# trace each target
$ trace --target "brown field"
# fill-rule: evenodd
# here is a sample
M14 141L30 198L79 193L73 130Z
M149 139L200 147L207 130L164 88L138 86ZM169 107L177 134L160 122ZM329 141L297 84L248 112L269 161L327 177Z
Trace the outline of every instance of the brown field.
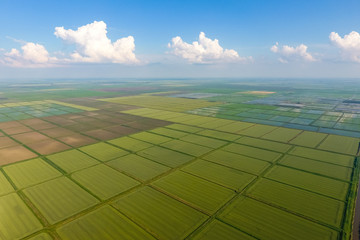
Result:
M19 145L18 143L8 137L4 136L2 137L0 137L0 148L4 148L14 146Z
M68 119L62 118L64 117L54 116L49 116L51 117L47 117L43 118L46 119L48 121L61 126L66 126L76 123L75 121Z
M51 154L54 153L66 150L72 148L60 142L50 139L49 140L38 142L33 143L26 145L30 148L43 155Z
M19 145L20 146L14 146L6 148L0 149L0 166L28 159L32 158L37 157L37 155L24 147Z
M89 136L93 137L100 140L108 140L119 137L119 135L115 133L101 129L95 129L97 130L93 130L85 132L83 133Z
M26 133L25 133L14 135L12 137L21 142L25 144L29 143L45 141L46 140L50 140L50 138L44 135L37 132L28 132Z
M2 130L10 128L19 127L23 126L23 125L16 121L11 121L7 122L4 122L0 123L0 129Z
M33 130L25 126L17 126L19 127L14 127L5 129L3 130L6 134L11 135L23 133L33 131Z
M43 130L40 132L48 136L55 138L61 137L68 136L75 134L75 132L69 130L64 128L58 127L53 128L44 130Z
M19 121L20 122L23 124L28 125L26 126L35 125L42 124L46 124L47 122L37 118L33 118L31 119L27 119Z
M65 136L57 138L60 141L66 143L66 144L76 148L79 147L87 145L98 142L98 141L89 137L81 135L82 134L76 134L69 136Z
M114 132L119 134L119 137L124 135L128 135L134 133L139 132L139 130L132 128L120 125L114 125L116 126L112 126L105 129L111 132Z
M97 127L87 124L77 123L67 126L68 129L75 131L81 132L93 130L97 129Z
M46 122L42 123L33 125L30 125L28 126L36 130L42 130L56 127L56 125Z

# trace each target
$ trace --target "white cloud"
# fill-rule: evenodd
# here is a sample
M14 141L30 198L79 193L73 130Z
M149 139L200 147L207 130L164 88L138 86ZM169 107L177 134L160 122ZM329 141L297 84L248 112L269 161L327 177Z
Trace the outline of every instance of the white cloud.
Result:
M139 62L134 53L135 47L134 38L131 36L119 39L113 42L107 37L107 25L102 21L94 21L94 22L80 27L76 30L69 29L67 30L62 27L56 27L54 33L57 37L62 39L71 44L76 44L76 51L71 54L71 61L80 62L101 62L124 63L137 63Z
M340 49L342 56L344 59L356 62L360 62L360 35L357 31L352 31L352 32L342 38L338 33L332 32L331 32L329 36L330 40L334 45Z
M200 32L199 37L199 41L195 41L190 44L183 41L179 36L172 38L171 43L168 44L168 47L172 49L172 53L177 56L181 57L187 60L192 63L202 63L225 62L232 62L244 60L247 58L240 57L236 51L232 49L223 49L220 45L217 39L212 40L212 39L206 37L204 32Z
M286 62L297 60L301 60L310 62L317 61L309 52L307 52L308 47L303 44L298 45L300 46L292 47L287 45L283 45L281 48L277 42L276 44L271 47L270 50L275 53L279 55L279 61L283 63L288 63Z
M28 42L21 47L21 52L17 49L13 48L10 52L4 52L4 57L1 61L6 65L17 67L45 67L54 66L54 63L58 60L54 57L50 57L48 52L44 46L36 43Z

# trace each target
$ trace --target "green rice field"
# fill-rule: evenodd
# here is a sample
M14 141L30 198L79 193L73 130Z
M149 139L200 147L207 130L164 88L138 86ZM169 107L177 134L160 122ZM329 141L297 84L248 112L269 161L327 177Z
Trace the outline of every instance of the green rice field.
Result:
M318 239L351 240L359 226L353 224L360 207L356 205L360 167L358 163L360 135L360 106L345 100L360 98L357 85L342 90L330 101L335 90L311 85L314 89L304 93L304 83L297 82L291 86L273 83L240 81L237 85L228 79L224 82L188 80L190 85L171 85L170 79L136 83L129 82L93 82L86 87L74 80L73 90L56 91L54 96L36 87L22 89L23 95L11 86L0 100L0 239L46 240L57 239L71 240L98 239L195 239L199 240L274 239ZM104 92L103 88L115 88L120 90ZM268 91L272 94L262 95L257 91ZM71 95L71 91L76 91L79 95Z

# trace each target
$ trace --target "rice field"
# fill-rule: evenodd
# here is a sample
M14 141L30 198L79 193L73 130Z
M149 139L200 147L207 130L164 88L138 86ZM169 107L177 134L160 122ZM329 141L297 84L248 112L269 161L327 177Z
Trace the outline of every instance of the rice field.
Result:
M338 239L351 240L359 175L358 155L359 141L356 128L360 123L360 112L349 113L350 106L342 103L325 110L325 105L310 103L304 107L280 106L277 100L282 91L264 95L250 94L254 89L232 91L232 84L228 93L208 94L199 86L199 94L187 93L187 87L177 87L182 91L164 91L162 86L146 93L140 91L133 95L123 96L119 94L99 95L69 99L64 98L0 102L0 239L49 240L54 239L215 239ZM265 99L275 104L264 104ZM218 91L216 87L211 92Z

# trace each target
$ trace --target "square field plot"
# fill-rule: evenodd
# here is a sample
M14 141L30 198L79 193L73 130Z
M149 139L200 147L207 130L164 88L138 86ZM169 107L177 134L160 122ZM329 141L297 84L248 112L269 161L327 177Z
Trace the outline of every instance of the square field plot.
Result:
M315 148L327 135L328 134L321 133L304 131L292 140L289 142L292 144L308 147Z
M18 127L8 128L3 130L6 134L11 135L23 133L33 131L33 130L25 126L20 126Z
M221 126L214 129L221 131L233 133L235 132L237 133L241 131L250 127L254 126L254 124L245 122L233 122L233 123L225 125L226 126Z
M117 209L143 228L150 230L158 239L183 239L198 227L202 223L206 220L207 216L188 206L172 198L149 187L144 187L144 188L123 197L113 204Z
M22 146L11 146L13 147L9 147L1 149L0 150L0 166L24 160L33 158L39 156L26 148Z
M182 165L194 159L194 157L181 153L161 147L155 146L141 151L137 153L139 155L146 158L150 159L154 161L172 168Z
M50 139L45 141L32 143L27 144L28 147L43 155L45 155L63 151L71 148L71 147L64 144L55 140Z
M47 129L45 130L41 130L41 134L42 133L50 137L56 138L60 137L69 136L74 134L77 132L74 132L65 128L60 127L56 127L54 128Z
M40 211L45 217L51 225L74 215L98 203L98 200L69 179L65 177L61 177L56 179L28 188L23 191L25 194L31 201Z
M21 239L43 228L41 224L30 209L26 205L16 193L13 193L8 195L0 197L0 239Z
M139 140L147 142L151 144L161 144L168 141L172 140L172 138L167 137L156 134L149 132L142 132L140 133L132 134L131 137Z
M247 145L252 146L268 150L284 153L288 151L291 147L291 145L283 143L280 143L272 141L254 138L248 137L243 137L239 139L235 142L245 145Z
M270 132L261 137L261 138L271 140L282 142L288 142L294 138L302 132L302 130L291 129L285 128L279 128L272 131Z
M93 130L92 130L84 132L82 133L84 134L97 139L104 141L116 138L122 135L109 131L102 129L95 129Z
M203 146L178 140L172 140L172 141L162 144L161 146L177 151L193 156L198 157L213 150L213 149Z
M120 171L122 171L142 181L146 181L151 179L171 169L170 168L150 160L134 154L130 154L111 161L106 164Z
M233 122L228 120L222 119L216 119L216 117L213 121L207 122L203 124L198 125L203 128L214 129L218 127L222 127L228 125L232 123Z
M119 136L116 137L119 137L129 135L134 133L139 132L139 130L132 128L120 125L113 125L115 126L111 126L104 129L106 130L115 133ZM115 118L114 122L116 120Z
M167 128L161 127L163 128L157 128L150 131L150 132L155 133L159 135L162 135L168 137L177 139L183 137L189 134L187 132L179 131Z
M229 188L235 190L240 191L246 187L249 183L255 179L255 176L238 170L210 162L200 159L188 165L181 169L184 171L200 177L207 180Z
M229 142L227 142L220 140L206 137L192 134L190 135L185 136L181 138L180 139L180 140L200 145L211 148L215 149L220 147L223 146L228 143Z
M279 161L279 164L306 171L322 175L333 178L336 178L345 181L349 181L351 180L351 176L353 169L349 167L339 166L340 165L331 164L315 160L300 157L291 155L287 155Z
M356 154L360 145L360 141L358 138L354 138L343 136L333 135L329 135L320 145L318 148L319 149L345 154L354 155Z
M241 137L242 136L230 133L217 131L207 129L196 133L196 134L209 137L211 138L218 139L226 141L233 141Z
M184 201L189 203L195 207L209 213L213 213L217 210L229 200L234 196L234 191L220 186L192 175L179 171L177 171L158 180L153 183L153 185L160 189L177 198L183 199Z
M129 153L128 152L119 148L113 146L109 144L100 142L102 143L98 143L79 148L79 150L101 161L108 161L125 155Z
M62 174L43 160L41 159L34 159L4 167L4 170L17 187L17 188L21 189L33 185L52 179L57 177L62 176Z
M260 137L278 128L278 127L271 126L265 125L253 125L252 123L253 126L244 129L238 132L240 135L244 135L252 137Z
M316 240L331 239L333 240L338 239L338 232L332 229L323 226L292 214L249 198L246 198L241 196L223 211L219 217L223 221L242 230L243 231L259 239L279 240L280 239L295 239L299 240L308 239Z
M264 176L273 180L282 182L300 188L318 193L341 200L345 200L347 195L348 191L349 184L345 182L313 174L302 171L280 166L275 166Z
M141 183L105 165L101 164L74 173L70 176L78 182L87 189L103 200L107 199L121 193Z
M233 227L222 222L217 220L213 220L213 221L206 225L206 226L202 231L195 235L194 240L232 240L236 239L247 240L254 240L256 239L240 231Z
M60 137L56 139L64 143L73 147L79 147L95 143L98 141L96 140L91 138L80 134L73 134L75 135Z
M120 138L119 138L109 141L108 142L121 148L125 149L129 151L136 152L150 147L153 146L153 145L143 141L128 137L122 137Z
M12 137L17 140L25 144L27 144L44 141L46 140L50 140L50 138L40 133L36 132L28 132L26 133L25 133L14 135Z
M313 149L301 147L296 147L291 150L290 150L289 154L307 158L312 159L313 159L325 162L339 165L352 168L354 164L354 157L330 152Z
M253 174L258 175L271 165L271 164L265 161L264 161L249 157L233 153L220 150L217 150L203 157L203 159L222 165L249 173Z
M204 129L192 126L185 125L179 124L172 124L165 127L168 128L181 131L191 133L195 133L200 131Z
M266 161L272 162L276 160L282 156L282 154L280 153L275 152L261 149L253 147L232 143L222 148L222 150L239 154Z
M99 161L82 152L78 151L80 150L72 149L74 150L71 150L47 156L47 158L66 172L69 173L89 167L100 163Z
M311 192L273 181L262 178L256 184L246 191L247 195L260 200L280 207L296 213L336 227L340 229L344 212L344 202L340 201L317 194Z
M136 239L140 240L145 239L155 239L151 235L127 218L111 207L105 206L73 221L62 226L57 229L57 232L63 240L81 240L85 239L89 240L93 240L106 239L116 239L132 240Z

